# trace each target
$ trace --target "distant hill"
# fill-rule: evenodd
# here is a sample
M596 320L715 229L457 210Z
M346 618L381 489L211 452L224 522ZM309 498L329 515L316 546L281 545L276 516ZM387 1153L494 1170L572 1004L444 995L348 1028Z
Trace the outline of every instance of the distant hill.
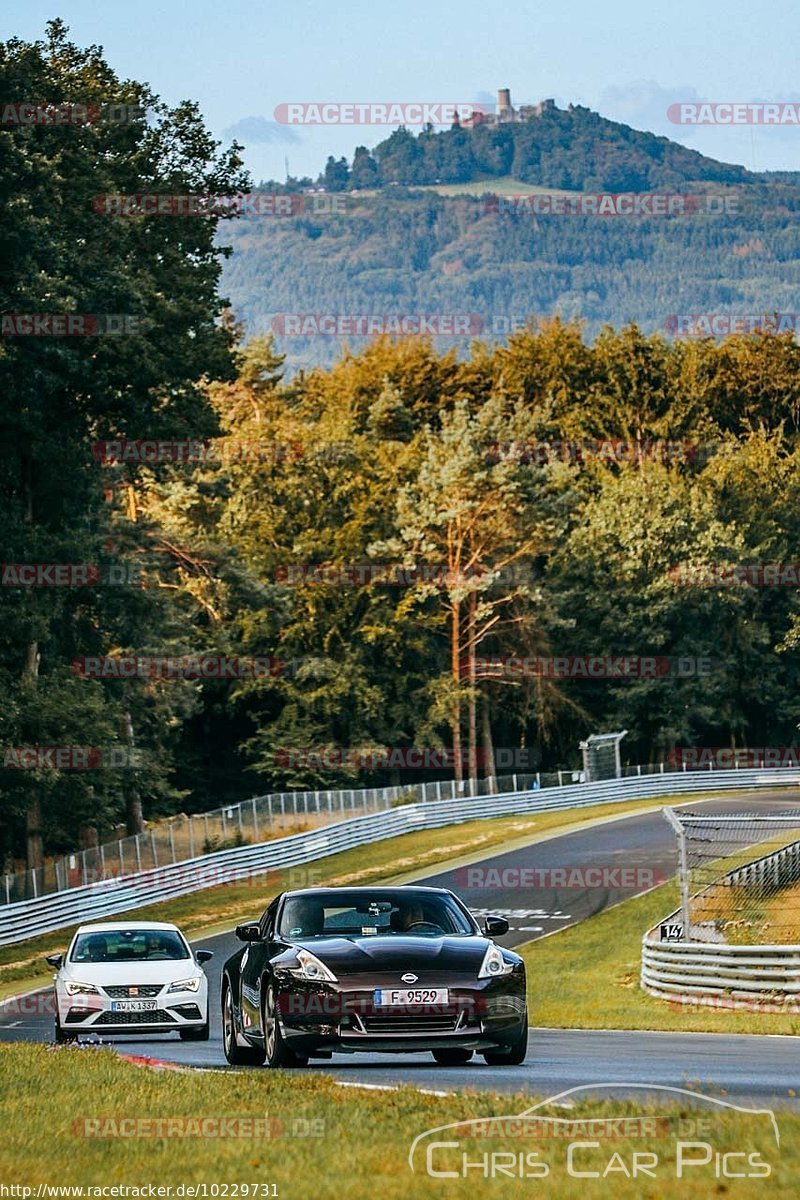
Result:
M430 127L417 135L401 127L370 152L358 147L351 165L330 158L322 179L330 190L360 189L397 183L410 186L470 182L508 175L521 182L556 188L586 191L638 191L676 188L688 182L731 184L747 181L749 173L741 166L720 163L667 139L611 121L582 106L571 106L566 111L553 106L522 122L465 129L458 126L437 132Z
M583 316L590 338L604 325L635 321L645 330L674 331L674 316L696 313L746 314L800 312L800 187L792 174L755 175L741 167L719 163L662 138L610 122L583 108L548 110L524 123L439 133L396 131L369 155L362 147L351 164L330 159L324 176L336 176L341 213L313 213L329 201L309 194L305 212L290 218L248 218L224 223L220 237L234 248L223 273L223 289L250 333L272 330L291 370L329 362L341 353L343 340L356 348L363 343L357 336L331 336L306 329L305 335L292 335L284 314L384 315L473 314L467 328L495 341L530 316ZM584 192L675 191L733 197L738 209L732 213L613 217L493 211L484 193L534 192L542 188ZM466 347L465 337L441 337L438 346ZM263 190L297 190L297 180L284 184L261 184Z

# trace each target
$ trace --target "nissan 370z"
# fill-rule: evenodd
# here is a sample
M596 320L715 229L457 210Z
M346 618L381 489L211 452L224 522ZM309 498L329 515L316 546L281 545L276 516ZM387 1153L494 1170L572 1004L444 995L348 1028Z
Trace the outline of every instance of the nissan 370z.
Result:
M283 893L272 902L259 920L238 925L236 935L245 944L224 965L221 987L224 1052L229 1063L287 1067L305 1065L311 1057L329 1058L333 1052L430 1052L441 1065L462 1065L477 1052L491 1065L523 1063L527 1047L526 979L523 959L492 940L508 931L508 923L501 917L487 917L483 929L457 897L445 889L420 887L307 889Z

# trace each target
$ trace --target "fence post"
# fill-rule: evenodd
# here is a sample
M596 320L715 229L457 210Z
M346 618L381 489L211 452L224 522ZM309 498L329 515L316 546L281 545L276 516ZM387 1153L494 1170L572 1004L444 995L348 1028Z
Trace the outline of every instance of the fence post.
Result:
M208 815L206 812L204 816L205 846L209 846L210 840L209 836Z
M6 904L10 904L10 877L7 873L5 876L5 886Z
M137 864L137 872L141 872L142 870L140 840L139 842L140 834L135 834L135 849Z
M690 940L689 888L687 855L685 830L672 809L663 807L662 812L673 828L677 837L679 853L679 878L681 897L681 907L685 942Z
M562 770L558 769L558 781L559 787L563 786Z
M660 763L660 772L663 776L664 770L664 765L663 761L661 762Z
M190 854L190 858L194 859L195 855L194 829L193 825L194 815L190 813L189 818L189 834Z
M155 830L151 828L151 845L153 857L154 866L158 867L157 849L156 845L155 834Z
M120 866L120 873L122 877L125 873L125 867L123 849L123 841L120 839L118 843Z
M176 861L176 855L174 836L173 823L170 821L168 824L168 830L171 854L173 865Z
M227 828L225 811L224 807L219 810L221 814L222 830L222 835L223 841L227 841Z
M86 855L85 848L82 852L82 878L83 886L87 885Z
M314 792L315 798L315 806L317 815L321 814L320 813L320 794L318 789Z
M237 806L238 829L241 839L244 840L244 831L242 813L242 806L241 801Z
M260 834L258 822L256 797L253 797L251 801L252 805L252 809L254 833L256 842L260 841Z

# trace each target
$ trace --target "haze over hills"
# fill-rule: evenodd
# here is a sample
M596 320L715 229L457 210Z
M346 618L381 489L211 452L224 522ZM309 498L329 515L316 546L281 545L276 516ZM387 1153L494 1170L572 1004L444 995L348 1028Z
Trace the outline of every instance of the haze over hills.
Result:
M223 288L250 334L273 329L290 369L331 361L340 354L343 340L357 348L359 321L327 322L333 333L318 332L318 323L296 319L300 313L366 317L468 314L461 336L439 338L439 345L465 346L467 334L497 339L532 316L583 317L590 338L606 323L636 322L645 329L671 334L688 315L714 313L737 318L799 310L800 192L793 176L756 175L737 165L720 163L666 139L613 122L579 106L561 110L548 100L533 108L498 112L468 128L458 124L443 132L396 130L370 152L358 146L351 162L330 158L316 185L310 180L263 183L260 191L324 190L306 198L303 212L289 219L256 217L226 224L221 235L234 248L223 277ZM675 192L700 197L677 215L596 215L581 211L547 212L547 204L493 204L486 196L543 190L586 193ZM372 328L397 327L378 320ZM446 321L428 327L450 330Z

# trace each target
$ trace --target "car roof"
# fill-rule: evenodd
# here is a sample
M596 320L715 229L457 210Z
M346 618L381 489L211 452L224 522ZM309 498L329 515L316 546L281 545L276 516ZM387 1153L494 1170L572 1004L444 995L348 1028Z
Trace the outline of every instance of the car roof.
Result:
M343 887L318 887L288 891L283 895L292 897L305 896L312 897L333 892L344 897L357 893L362 894L367 891L371 894L391 896L401 893L425 893L433 895L451 895L449 889L438 887L430 887L422 885L399 885L373 886L367 884Z
M96 933L120 931L133 931L164 930L180 932L177 926L171 923L139 921L141 922L119 922L99 923L82 925L77 929L77 934L88 933Z

